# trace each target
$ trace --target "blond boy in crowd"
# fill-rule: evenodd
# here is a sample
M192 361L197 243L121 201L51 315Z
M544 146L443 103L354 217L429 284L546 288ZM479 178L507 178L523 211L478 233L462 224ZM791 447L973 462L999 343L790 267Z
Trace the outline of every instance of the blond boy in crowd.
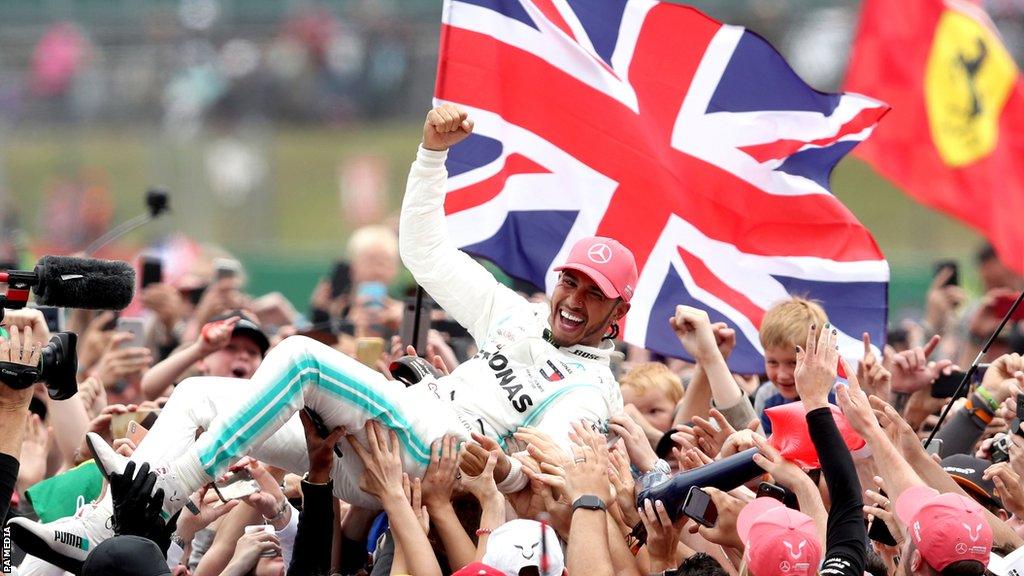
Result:
M663 433L671 428L676 406L684 394L684 388L679 377L664 364L655 362L639 364L619 380L621 391L627 412L634 416L642 416L648 426Z
M764 315L759 331L759 338L764 350L765 370L768 380L755 392L754 405L755 411L760 418L766 435L771 435L771 423L765 415L765 410L772 407L799 401L794 374L797 362L796 347L806 342L807 336L807 327L812 324L820 328L828 323L828 318L823 308L816 302L802 298L795 297L775 304ZM834 391L829 396L829 402L835 403Z

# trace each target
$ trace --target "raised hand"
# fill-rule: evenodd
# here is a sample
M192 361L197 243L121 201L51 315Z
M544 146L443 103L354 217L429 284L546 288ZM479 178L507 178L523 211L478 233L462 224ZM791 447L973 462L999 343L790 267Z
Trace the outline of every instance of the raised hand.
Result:
M706 311L688 306L678 305L674 316L669 321L685 350L699 363L708 363L714 360L716 355L722 355L718 348L718 334L713 328L708 315ZM734 331L731 335L734 346L735 336Z
M658 458L650 443L642 426L631 417L625 414L614 415L609 421L608 428L622 439L630 459L640 472L647 472L653 469Z
M471 134L474 124L465 110L453 104L446 103L436 107L427 113L423 129L423 147L429 150L443 151L460 142Z
M20 331L18 326L14 324L8 324L9 338L0 337L0 361L29 366L34 366L38 365L40 353L40 346L33 338L33 329L31 325L25 325ZM15 412L20 412L30 403L33 387L29 386L19 389L0 383L0 407L13 406Z
M163 531L164 523L160 516L164 493L162 489L154 489L157 478L156 473L150 471L149 463L143 463L136 472L136 463L129 461L122 474L111 473L108 478L113 507L112 526L116 535L133 535L151 538Z
M753 441L760 453L754 455L754 463L770 474L776 483L794 491L803 483L811 482L809 476L796 464L784 458L775 448L770 445L766 439L756 436Z
M220 576L239 576L251 573L263 553L271 552L276 556L281 554L280 540L277 535L263 530L259 530L242 536L235 547L235 552L229 564Z
M858 366L857 378L868 395L873 395L886 400L890 399L892 379L892 373L884 367L872 350L869 332L864 332L862 336L864 347L864 355Z
M655 502L647 499L637 511L647 532L646 545L650 559L652 572L659 572L676 568L675 555L677 546L682 529L688 519L684 516L675 523L672 522L661 499Z
M403 486L407 498L420 526L423 530L424 534L428 534L430 526L429 514L427 506L423 504L422 480L419 478L410 479L409 474L403 474Z
M457 438L452 435L447 435L442 438L434 441L431 446L431 459L422 481L422 502L428 509L435 510L450 505L458 471L458 457Z
M365 425L368 447L364 447L354 436L348 434L346 438L364 464L364 473L360 481L360 488L366 492L376 496L382 500L386 498L400 498L405 501L405 494L402 483L402 469L401 450L397 434L374 420L370 420Z
M464 444L460 459L459 466L464 475L476 476L481 473L490 453L494 453L497 459L494 475L499 483L507 477L511 469L511 460L494 440L484 435L473 433L471 436L474 442Z
M538 463L546 461L553 464L559 464L565 457L565 453L547 434L535 428L525 426L520 428L512 435L516 440L526 445L529 453Z
M166 328L173 329L185 314L184 302L179 291L173 285L162 283L156 283L143 288L141 294L141 299L143 306L152 311Z
M852 428L865 439L875 432L881 432L880 426L867 396L860 387L852 368L845 360L841 359L849 384L848 386L838 386L836 390L837 401Z
M635 483L631 471L630 460L622 448L609 451L610 466L608 472L609 479L615 490L616 501L627 525L632 526L639 522L640 518L635 507L636 499Z
M210 485L206 485L188 499L197 505L198 514L192 512L188 506L183 508L177 523L175 531L180 539L186 542L190 542L196 533L205 528L240 504L241 500L231 500L221 505L218 498L205 498Z
M480 473L474 476L464 475L461 481L463 488L468 492L476 497L479 502L483 503L490 499L500 496L495 483L494 472L498 459L496 453L490 452Z
M224 320L208 323L203 326L199 340L200 350L204 357L209 355L226 347L230 342L233 330L235 326L241 318L236 316Z
M123 380L133 381L141 378L142 374L152 366L153 361L152 352L146 347L134 347L122 348L121 344L130 340L133 336L126 332L119 332L112 335L107 348L99 360L93 373L104 385L109 386Z
M1024 488L1021 483L1021 477L1014 471L1009 463L1003 462L988 467L983 474L984 479L990 480L994 483L1000 499L1006 509L1018 517L1024 516Z
M693 432L696 438L698 447L709 448L708 456L715 457L720 454L728 439L737 432L719 410L712 408L709 413L710 421L698 416L693 416ZM745 429L756 433L760 423L759 420L751 420Z
M283 529L288 523L290 506L280 486L267 468L260 462L252 460L248 465L254 479L260 487L260 491L244 497L243 501L258 511L268 521L273 524L275 529Z
M915 347L893 355L891 368L892 374L891 380L893 391L904 393L912 393L930 386L943 370L953 364L951 360L942 360L930 363L927 359L938 345L941 339L940 335L935 335L922 347Z
M966 300L966 295L961 287L954 284L947 285L946 282L952 278L955 270L951 267L944 267L938 271L933 280L926 295L925 312L924 319L929 327L938 332L944 332L954 318L956 309Z
M797 364L794 374L797 391L807 411L828 405L828 396L836 380L839 353L837 345L838 334L835 328L827 323L820 328L812 324L809 328L805 348L797 347Z
M599 436L589 428L574 422L573 427L575 433L570 435L573 440L572 450L574 456L572 461L567 461L565 467L565 484L564 491L568 501L573 502L582 495L593 495L597 496L607 503L611 500L610 485L607 475L607 470L609 465L608 452L603 436Z
M915 451L923 450L920 440L909 423L889 404L876 396L872 396L868 400L880 425L894 446L901 450L907 459Z
M998 402L1002 402L1023 385L1022 380L1017 377L1018 372L1024 372L1024 357L1016 353L1000 355L990 366L983 377L982 385L993 397Z
M17 484L19 492L46 478L47 461L53 437L53 430L43 423L38 414L30 414L25 422L25 432L21 446L20 465L17 476Z
M303 425L309 461L309 481L322 484L327 482L334 459L334 447L346 433L346 428L337 426L326 438L321 438L320 434L312 419L306 410L299 410L300 418Z
M897 542L896 550L901 549L905 538L901 525L896 520L894 514L891 500L878 492L870 490L864 490L864 504L863 509L866 514L876 522L881 521L886 525L890 533Z
M745 505L742 501L726 492L721 491L711 487L707 487L703 489L711 498L718 511L718 518L714 527L707 527L693 522L688 530L692 534L698 534L708 541L713 543L738 549L743 549L743 544L738 535L736 527L736 522L739 514Z
M26 308L15 310L6 310L3 319L2 325L8 329L17 328L21 330L24 337L23 342L28 344L26 347L30 349L33 342L41 346L48 342L50 338L50 334L43 314L38 309Z

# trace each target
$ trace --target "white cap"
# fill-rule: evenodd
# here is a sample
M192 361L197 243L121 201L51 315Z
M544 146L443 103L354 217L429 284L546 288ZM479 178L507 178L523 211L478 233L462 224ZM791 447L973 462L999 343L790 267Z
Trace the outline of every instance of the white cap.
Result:
M522 568L531 566L540 568L542 549L541 540L542 524L534 520L516 519L508 522L495 529L488 539L486 552L481 561L511 576L517 576ZM554 530L549 526L544 526L544 535L547 547L548 569L540 576L561 576L564 568L564 555L558 538Z

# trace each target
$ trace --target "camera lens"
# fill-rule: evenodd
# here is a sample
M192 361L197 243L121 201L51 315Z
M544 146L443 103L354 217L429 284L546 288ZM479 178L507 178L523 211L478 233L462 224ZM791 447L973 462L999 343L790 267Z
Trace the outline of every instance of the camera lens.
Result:
M50 341L43 349L41 355L40 380L45 381L50 399L59 400L65 400L77 394L77 355L76 351L77 343L77 335L69 332L59 332L52 336Z

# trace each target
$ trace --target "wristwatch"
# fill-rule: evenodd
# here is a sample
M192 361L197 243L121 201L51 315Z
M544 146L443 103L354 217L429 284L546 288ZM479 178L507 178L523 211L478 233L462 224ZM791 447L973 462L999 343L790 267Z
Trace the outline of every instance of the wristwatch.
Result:
M977 397L979 401L975 402L976 394L972 394L964 405L964 409L979 425L979 427L984 428L990 423L994 416L994 411L990 407L984 398Z
M582 495L574 501L572 507L574 512L578 509L595 510L599 510L603 511L606 510L606 504L600 497L593 495Z

